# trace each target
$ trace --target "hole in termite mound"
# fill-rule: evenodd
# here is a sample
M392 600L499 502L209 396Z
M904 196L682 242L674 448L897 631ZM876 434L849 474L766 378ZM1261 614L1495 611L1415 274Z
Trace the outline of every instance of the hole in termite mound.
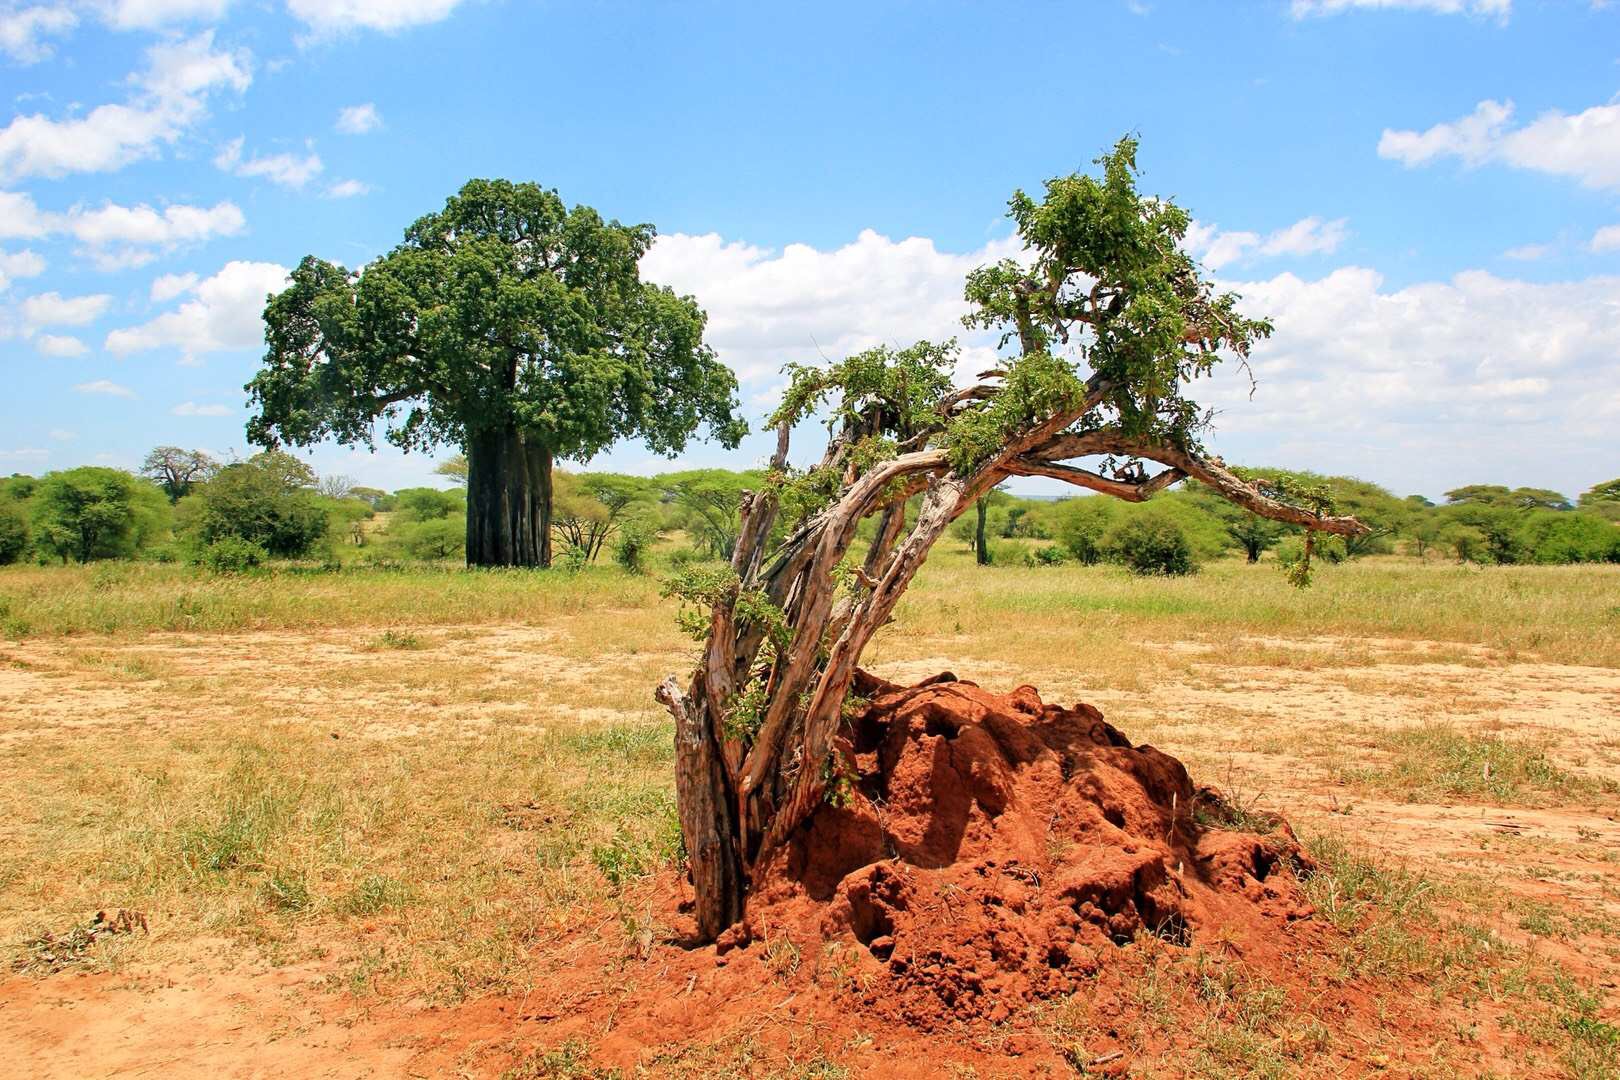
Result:
M1023 1001L1075 990L1122 952L1152 939L1159 947L1184 948L1207 940L1243 950L1247 959L1283 952L1297 921L1311 913L1296 876L1309 862L1282 819L1228 807L1213 790L1196 788L1180 761L1149 746L1134 746L1092 707L1044 704L1029 686L1001 695L950 677L904 688L862 673L854 690L868 704L849 721L838 749L856 782L840 806L827 802L756 875L748 921L863 947L870 969L858 983L865 1005L923 1026L958 1018L1000 1017Z

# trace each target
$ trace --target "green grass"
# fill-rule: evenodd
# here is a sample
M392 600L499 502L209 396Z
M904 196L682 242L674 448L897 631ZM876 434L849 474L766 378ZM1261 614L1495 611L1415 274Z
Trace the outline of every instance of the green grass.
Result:
M1341 781L1414 801L1469 799L1516 803L1533 802L1558 802L1598 794L1615 794L1620 788L1614 781L1572 772L1553 763L1542 746L1530 741L1464 732L1448 724L1430 724L1397 729L1380 736L1377 748L1390 758L1386 764L1346 767L1338 771Z

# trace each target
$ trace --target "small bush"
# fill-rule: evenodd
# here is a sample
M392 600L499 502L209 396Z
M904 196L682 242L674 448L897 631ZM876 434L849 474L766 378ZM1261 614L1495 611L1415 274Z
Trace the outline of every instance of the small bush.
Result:
M243 573L258 567L269 557L266 551L260 544L235 536L225 536L208 544L199 552L198 563L211 572L218 574Z
M1124 520L1109 531L1102 545L1109 558L1121 563L1134 573L1141 575L1186 575L1196 571L1191 545L1183 528L1169 517L1142 512Z
M1030 549L1025 554L1024 559L1026 566L1033 568L1061 565L1068 561L1063 549L1055 546L1047 547L1043 546Z
M0 500L0 566L18 562L29 548L29 531L26 517L16 505L9 500Z
M653 538L651 531L638 524L631 524L622 529L615 545L613 553L614 561L622 568L632 574L640 574L645 572L647 555Z

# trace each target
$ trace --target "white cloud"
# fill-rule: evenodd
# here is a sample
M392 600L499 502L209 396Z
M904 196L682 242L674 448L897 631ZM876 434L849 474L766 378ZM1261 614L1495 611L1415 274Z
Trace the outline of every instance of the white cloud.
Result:
M228 51L214 50L212 30L188 38L165 41L148 48L146 69L130 78L133 93L127 103L100 105L84 116L54 120L39 113L15 117L0 133L0 180L33 177L57 178L73 173L117 170L135 161L156 156L162 145L171 144L206 115L207 98L222 88L243 92L251 82L249 54L244 50Z
M8 252L0 251L0 292L8 290L14 279L37 276L43 272L46 266L45 260L29 249L17 252Z
M53 441L64 442L68 442L76 440L78 436L77 432L65 429L52 429L48 434Z
M205 354L225 350L260 346L263 341L262 315L268 295L281 290L287 284L287 270L274 263L231 261L212 277L193 283L184 290L193 297L175 309L140 325L111 331L105 341L105 349L118 355L170 347L180 349L182 363L198 363Z
M1360 475L1402 492L1443 490L1475 476L1558 487L1576 463L1615 457L1620 451L1615 425L1620 412L1620 306L1613 303L1620 281L1616 276L1537 284L1470 269L1448 280L1386 290L1381 275L1369 269L1348 266L1313 281L1286 274L1260 281L1227 284L1244 295L1243 309L1275 319L1276 335L1256 349L1252 362L1260 384L1251 402L1247 380L1227 369L1199 399L1221 408L1215 440L1229 459L1258 464L1299 464L1323 471Z
M233 414L233 410L227 406L218 404L200 404L190 401L186 401L174 407L171 411L172 415L190 417L218 417L229 416Z
M439 21L449 16L462 0L288 0L288 10L307 25L318 35L329 35L360 29L390 32Z
M1462 14L1494 17L1506 22L1511 10L1512 0L1292 0L1291 13L1295 19L1340 14L1353 9L1396 10L1422 11L1437 14Z
M326 190L327 197L338 199L350 198L364 195L369 193L371 189L369 185L361 181L352 179L347 179L335 183Z
M343 134L362 135L376 130L382 126L382 119L374 103L366 103L341 108L334 129Z
M1314 215L1263 236L1251 231L1223 231L1216 226L1195 222L1189 227L1185 242L1186 250L1212 271L1253 256L1299 256L1330 253L1336 250L1348 235L1345 218L1326 221Z
M20 448L12 450L0 450L0 460L21 461L43 461L51 455L48 450L40 448Z
M107 202L96 208L77 205L62 213L41 211L27 193L0 192L0 236L37 238L58 234L69 234L85 245L77 253L90 259L100 269L111 270L143 265L165 252L218 237L236 236L245 228L245 217L235 204L225 200L210 207L177 204L158 209L146 204L127 206Z
M78 19L71 9L63 5L40 5L0 12L0 51L19 63L30 64L49 58L53 53L53 46L44 39L48 37L65 35L77 25Z
M102 4L105 21L118 30L154 29L180 22L216 22L223 18L231 0L112 0Z
M1467 168L1493 163L1576 179L1586 187L1620 189L1620 104L1595 106L1573 115L1549 109L1530 123L1513 128L1514 103L1484 100L1468 116L1435 125L1424 131L1385 129L1378 144L1378 155L1414 168L1445 157L1457 157Z
M63 335L43 334L34 339L35 348L43 355L61 358L69 358L85 355L89 349L79 338Z
M287 152L265 156L257 156L243 160L244 138L238 137L225 145L214 159L215 167L242 177L252 178L261 177L279 185L296 189L302 188L309 180L324 170L323 161L312 151L303 157Z
M1527 244L1511 248L1503 252L1504 258L1516 261L1535 261L1544 258L1553 252L1554 248L1549 244Z
M827 252L796 243L777 251L725 240L716 234L660 236L641 264L645 278L697 296L709 314L708 340L743 379L771 376L787 361L811 362L821 355L836 357L884 343L906 345L920 337L946 338L960 333L959 317L967 310L961 294L966 272L1020 250L1016 239L995 242L972 254L940 253L931 240L913 237L897 242L867 229L852 243Z
M22 302L21 311L26 321L33 327L60 325L77 326L92 322L104 314L113 298L105 293L72 297L64 297L53 291L29 297Z
M188 272L181 274L164 274L155 279L150 288L150 299L155 302L165 303L193 289L200 279L197 274Z
M104 379L100 379L75 385L74 389L80 393L105 395L129 398L136 397L134 391L127 387Z
M1612 225L1600 228L1594 234L1590 242L1590 249L1597 253L1620 250L1620 225Z

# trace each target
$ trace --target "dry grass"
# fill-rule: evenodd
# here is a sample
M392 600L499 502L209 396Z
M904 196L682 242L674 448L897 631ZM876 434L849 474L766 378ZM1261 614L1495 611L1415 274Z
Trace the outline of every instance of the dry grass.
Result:
M177 566L116 566L0 570L0 730L0 947L20 966L44 933L69 933L100 909L148 912L151 932L98 935L70 959L85 971L192 958L208 943L275 963L316 962L348 990L454 999L527 989L535 948L588 936L618 941L649 933L645 875L675 858L669 724L648 695L660 675L683 667L691 645L678 636L655 581L601 568L579 574L470 573L443 568L211 578ZM950 667L1001 687L1033 681L1052 699L1094 699L1127 731L1187 758L1204 778L1245 786L1307 819L1331 816L1316 794L1347 778L1355 790L1413 804L1455 798L1547 807L1613 806L1620 751L1546 721L1546 730L1504 732L1493 698L1534 661L1578 716L1581 684L1620 666L1620 567L1466 569L1385 558L1331 569L1298 594L1271 568L1223 562L1188 580L1140 580L1110 568L975 568L961 552L942 548L871 651L870 662L898 678ZM1595 907L1505 905L1499 898L1541 879L1529 869L1468 894L1431 851L1432 875L1393 871L1352 844L1318 840L1317 904L1331 920L1361 932L1342 960L1345 978L1429 985L1434 993L1520 1003L1539 1062L1578 1076L1611 1075L1620 1057L1612 1004L1543 954L1505 942L1497 930L1620 952L1620 921L1610 915L1620 867L1604 869ZM1199 1056L1182 1064L1204 1075L1288 1075L1333 1033L1266 987L1201 976L1191 955L1163 978L1204 1004ZM1595 815L1590 836L1516 860L1599 867L1610 838ZM588 1048L536 1052L514 1076L591 1075ZM679 1067L744 1074L740 1045L689 1049ZM1077 1004L1051 1030L1082 1042L1088 1018ZM839 1075L837 1064L810 1055L784 1075ZM1313 714L1286 694L1332 698L1332 709Z

